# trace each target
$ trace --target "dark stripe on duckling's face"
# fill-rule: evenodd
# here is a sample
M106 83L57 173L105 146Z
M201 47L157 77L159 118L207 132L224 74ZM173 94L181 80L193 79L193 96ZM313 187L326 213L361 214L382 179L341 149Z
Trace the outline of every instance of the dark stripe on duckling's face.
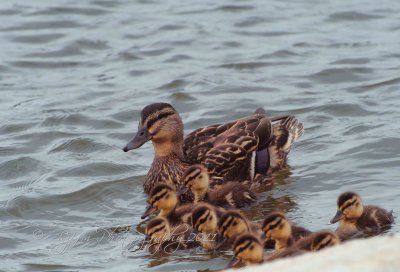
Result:
M352 200L354 201L344 203L345 205L341 207L340 208L341 211L343 211L349 207L355 205L358 201L357 197L356 199Z
M150 233L147 234L150 236L150 237L154 235L152 234L154 234L164 229L165 228L165 224L155 229L154 228L149 231L154 230Z
M227 218L223 221L222 225L221 234L223 237L224 235L227 230L231 225L235 219L235 217L231 216Z
M272 230L276 228L280 225L283 220L283 218L279 217L276 218L276 219L266 226L266 228L264 228L265 233L266 232L270 230ZM277 221L274 223L272 222Z
M246 240L241 243L242 244L236 245L235 250L235 254L236 256L239 255L239 254L247 249L252 245L253 241L249 240Z
M164 190L161 194L157 195L151 199L151 203L152 205L164 197L169 193L166 189L165 192Z
M203 224L209 220L210 212L209 210L206 210L204 214L201 215L197 221L194 226L194 227L197 231L199 227Z
M201 174L201 170L197 168L195 170L194 168L191 172L187 171L190 173L186 173L184 182L186 186L192 181L197 178L199 178Z

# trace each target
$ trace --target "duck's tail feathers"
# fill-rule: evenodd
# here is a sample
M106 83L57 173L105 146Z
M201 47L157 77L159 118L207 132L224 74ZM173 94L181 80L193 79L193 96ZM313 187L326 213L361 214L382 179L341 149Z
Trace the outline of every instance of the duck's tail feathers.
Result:
M285 165L289 151L294 142L303 135L304 131L304 126L294 116L290 116L279 122L273 124L272 139L269 146L270 164L272 168L281 168Z

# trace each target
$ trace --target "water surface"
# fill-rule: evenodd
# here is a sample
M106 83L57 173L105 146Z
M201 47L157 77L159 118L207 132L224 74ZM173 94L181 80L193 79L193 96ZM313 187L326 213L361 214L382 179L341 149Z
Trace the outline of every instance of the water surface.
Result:
M0 270L9 271L126 271L141 270L162 271L220 269L226 265L229 254L214 255L202 252L182 252L169 256L154 256L142 251L129 252L126 247L130 242L141 239L144 225L139 218L146 205L141 183L152 161L152 146L147 144L137 151L124 153L120 150L135 132L141 107L160 100L172 103L181 114L187 132L204 125L231 120L251 113L262 105L270 115L294 114L304 123L306 132L290 153L290 167L276 174L276 187L263 193L260 202L248 212L253 220L262 220L264 214L273 209L283 209L293 221L313 230L334 228L328 221L334 215L336 198L342 191L351 190L359 192L365 202L400 211L399 165L400 141L399 91L400 87L400 2L395 0L379 1L265 1L259 0L237 1L101 1L52 0L34 1L9 0L0 2L0 58L0 187ZM112 227L134 226L128 233L112 232ZM396 224L392 231L400 231Z

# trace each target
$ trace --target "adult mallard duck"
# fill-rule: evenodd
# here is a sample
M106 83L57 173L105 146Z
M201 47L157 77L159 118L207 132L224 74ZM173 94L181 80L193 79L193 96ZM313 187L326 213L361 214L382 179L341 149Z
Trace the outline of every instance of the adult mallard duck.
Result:
M212 180L252 180L257 173L266 174L274 169L278 169L284 166L292 143L303 134L303 125L291 116L283 116L269 119L263 110L257 110L255 114L224 124L216 124L195 130L184 138L182 121L177 111L169 103L154 103L143 108L136 136L122 149L126 152L138 148L148 141L152 141L155 153L155 157L144 183L144 190L148 194L155 185L163 182L173 185L179 184L185 170L191 165L201 163L206 167Z

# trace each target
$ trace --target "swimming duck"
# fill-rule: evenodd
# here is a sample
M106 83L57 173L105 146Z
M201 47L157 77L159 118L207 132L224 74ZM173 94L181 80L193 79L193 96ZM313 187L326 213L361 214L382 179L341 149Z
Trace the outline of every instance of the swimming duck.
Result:
M249 186L239 182L226 182L219 185L215 185L213 188L209 188L209 176L207 170L204 166L198 164L190 167L184 172L183 184L186 188L182 191L183 193L187 190L191 190L194 195L194 203L207 202L217 206L226 207L241 208L256 201L256 195L249 187Z
M307 252L300 249L294 248L289 248L272 255L266 256L264 253L263 241L259 239L256 235L249 233L239 236L235 241L233 247L234 256L229 263L227 267L234 267L241 263L246 264L244 265L259 264L265 262L287 257L296 256Z
M222 238L221 244L228 242L234 243L235 238L241 235L248 233L252 233L260 237L262 233L260 225L249 221L246 216L241 213L240 211L236 210L228 210L219 220L218 227L218 231Z
M280 212L272 212L267 215L262 225L263 235L267 240L271 240L275 241L275 250L281 250L286 248L290 246L295 242L301 238L310 235L312 232L302 227L297 226L290 222L284 214Z
M213 206L209 204L205 203L200 204L196 205L192 212L191 219L193 229L198 232L201 233L202 237L200 240L203 248L207 250L213 250L217 248L217 246L221 240L218 231L218 219L225 212L222 208ZM219 248L225 248L226 246L222 246Z
M247 265L272 261L278 259L300 255L310 251L318 251L325 248L339 244L339 238L335 233L327 231L320 231L301 239L290 247L267 256L264 256L264 250L263 243L256 235L249 233L239 236L235 241L233 248L234 256L228 265L228 267L233 267L241 262Z
M375 206L364 206L359 195L353 192L345 192L338 197L337 204L338 209L336 214L330 221L332 224L340 221L338 232L343 236L350 236L360 231L365 231L378 234L389 228L394 221L393 211L389 212L382 208Z
M160 184L154 187L149 196L149 205L144 213L141 218L143 219L156 212L160 211L158 217L162 217L168 220L168 222L171 226L175 226L182 223L189 223L191 212L193 208L193 204L189 203L178 206L179 202L175 189L171 186L166 184Z
M165 218L157 217L149 221L147 225L145 231L148 250L153 254L159 251L170 253L182 249L188 249L196 247L201 244L195 239L195 235L192 230L190 226L186 224L181 224L174 227L171 227L167 220Z
M268 174L274 169L278 169L284 166L291 146L295 140L303 134L303 125L292 116L281 116L273 118L268 118L263 110L258 110L255 114L224 124L216 124L195 130L184 138L182 121L177 111L169 103L154 103L143 108L139 122L137 135L122 149L126 152L138 148L148 141L152 141L155 153L153 162L144 182L144 191L148 194L157 183L166 183L170 185L178 185L184 172L190 165L201 163L205 166L212 180L253 180L256 174Z

